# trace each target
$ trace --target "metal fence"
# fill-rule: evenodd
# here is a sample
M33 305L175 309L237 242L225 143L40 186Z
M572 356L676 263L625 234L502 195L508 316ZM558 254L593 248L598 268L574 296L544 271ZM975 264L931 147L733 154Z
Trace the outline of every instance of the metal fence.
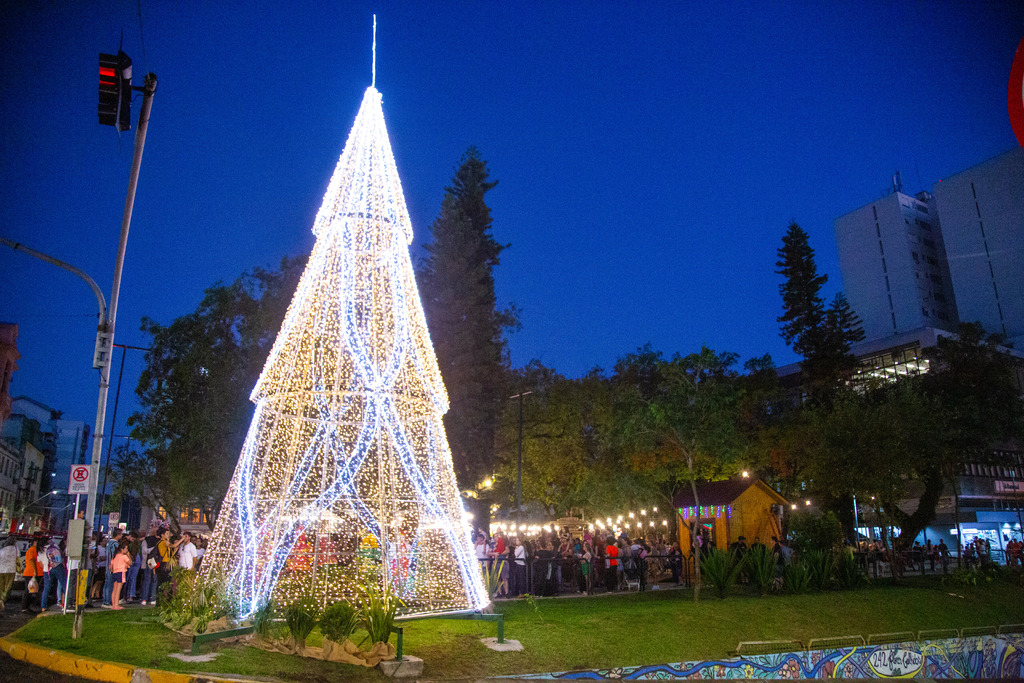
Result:
M990 635L1024 634L1024 624L1007 624L998 626L965 627L960 629L940 629L873 634L869 634L866 638L860 635L821 637L810 639L805 646L800 640L743 641L739 643L734 653L741 656L820 650L837 649L876 645L890 645L911 642L946 639L960 639Z
M525 594L544 596L622 592L657 589L663 587L690 586L693 573L693 558L681 555L659 555L651 554L642 558L631 556L612 558L599 557L588 561L578 557L557 557L531 556L518 562L503 555L499 557L480 560L482 568L489 572L500 572L495 597L512 597Z

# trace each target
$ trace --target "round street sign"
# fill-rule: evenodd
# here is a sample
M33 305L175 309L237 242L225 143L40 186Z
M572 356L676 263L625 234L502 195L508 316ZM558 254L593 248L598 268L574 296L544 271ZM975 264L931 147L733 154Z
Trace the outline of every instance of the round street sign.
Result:
M1017 48L1011 68L1008 89L1008 110L1010 122L1019 144L1024 145L1024 39L1023 37Z

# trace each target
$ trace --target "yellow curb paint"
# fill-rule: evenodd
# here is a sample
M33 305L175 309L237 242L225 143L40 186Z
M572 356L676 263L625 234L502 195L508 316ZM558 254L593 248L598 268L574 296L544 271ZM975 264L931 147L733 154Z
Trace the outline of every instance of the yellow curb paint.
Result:
M88 679L113 683L131 683L134 667L106 662L86 657L81 657L60 651L47 649L32 645L16 642L3 638L0 642L0 648L13 658L43 668L60 673Z
M188 674L158 670L145 670L150 679L151 683L192 683L198 679L191 674ZM203 676L201 680L212 681L218 680L207 676Z
M0 638L0 648L14 659L56 672L87 679L112 683L131 683L136 669L128 665L102 661L57 650L52 650L28 644ZM232 679L222 679L207 675L198 677L192 674L166 671L155 669L137 669L147 675L151 683L193 683L197 681L232 683Z

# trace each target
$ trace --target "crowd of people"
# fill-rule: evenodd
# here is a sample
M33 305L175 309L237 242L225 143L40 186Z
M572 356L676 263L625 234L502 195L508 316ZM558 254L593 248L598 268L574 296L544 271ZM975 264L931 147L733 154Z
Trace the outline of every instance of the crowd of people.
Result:
M96 531L91 537L85 561L69 559L64 539L39 535L22 542L23 551L14 537L8 537L0 546L0 611L4 606L16 576L20 575L25 583L21 605L22 612L34 613L37 605L40 611L63 608L66 596L69 609L75 606L74 586L80 571L87 572L87 607L101 606L115 610L123 609L125 604L155 605L162 586L170 580L172 565L189 570L199 570L207 541L186 531L175 535L168 526L154 526L147 531L114 529L109 536Z
M659 536L648 540L642 537L630 539L625 532L618 535L597 535L587 530L575 535L565 531L560 534L552 532L529 538L510 537L499 531L491 535L479 530L473 534L477 560L496 578L495 598L513 597L528 593L536 595L553 595L564 592L587 594L599 591L612 592L628 588L643 589L648 583L670 581L678 584L683 581L683 554L677 544Z

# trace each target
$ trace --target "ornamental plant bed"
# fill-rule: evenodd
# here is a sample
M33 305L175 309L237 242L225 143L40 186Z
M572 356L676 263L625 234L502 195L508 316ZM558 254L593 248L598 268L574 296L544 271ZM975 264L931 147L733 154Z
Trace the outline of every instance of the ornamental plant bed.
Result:
M485 622L428 620L404 624L405 652L424 659L424 674L432 678L463 678L712 659L726 656L742 641L791 639L806 642L813 638L998 625L1024 622L1024 605L1020 587L1000 581L948 591L938 580L914 582L904 586L873 586L857 591L838 591L758 597L733 593L724 600L712 597L694 605L689 591L657 591L637 594L503 602L494 608L505 615L506 637L521 641L523 652L491 652L479 640L494 635L494 625ZM175 671L225 673L293 680L384 680L376 670L263 651L239 644L213 645L221 655L212 662L189 664L166 657L168 653L187 651L189 640L145 619L141 610L87 614L82 641L70 640L71 619L58 616L37 619L12 636L16 639L101 659ZM314 629L306 645L322 647L322 636ZM350 639L358 644L366 634L357 630Z

